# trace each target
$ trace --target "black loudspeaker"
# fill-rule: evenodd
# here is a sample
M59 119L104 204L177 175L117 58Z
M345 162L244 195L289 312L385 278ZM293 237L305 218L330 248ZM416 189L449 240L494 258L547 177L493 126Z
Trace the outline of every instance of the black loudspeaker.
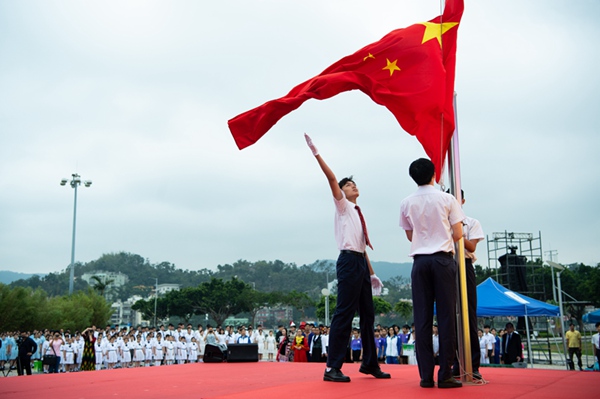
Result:
M258 362L258 343L252 343L250 344L229 344L227 348L227 362Z
M219 363L225 361L226 357L226 352L218 346L209 344L206 344L203 359L203 363Z
M510 290L518 292L528 292L528 287L526 273L527 258L525 256L516 254L516 247L509 247L510 252L499 257L498 260L501 265L501 271L507 275L507 280L504 284Z

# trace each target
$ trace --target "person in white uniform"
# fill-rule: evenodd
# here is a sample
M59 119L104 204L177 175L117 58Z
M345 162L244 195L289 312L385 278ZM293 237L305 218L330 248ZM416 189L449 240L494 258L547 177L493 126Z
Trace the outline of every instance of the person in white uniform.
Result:
M462 226L465 216L457 200L451 195L439 190L434 187L436 179L435 166L429 159L421 158L414 161L409 168L409 174L418 186L417 191L405 198L401 203L400 225L405 231L407 239L411 242L410 255L413 259L413 266L411 274L414 315L415 333L423 338L416 341L415 349L420 377L420 387L433 389L435 364L432 340L428 338L432 334L434 301L437 305L437 318L440 337L440 349L438 379L438 388L455 388L462 387L462 383L453 379L452 370L456 349L456 322L455 318L456 298L456 280L457 264L454 258L455 247L454 243L462 238L463 234Z
M104 346L105 342L103 339L102 335L98 335L98 336L94 344L95 358L95 368L96 370L100 370L103 368L104 356L103 357L104 351Z
M275 354L276 350L276 342L275 337L272 330L270 330L268 335L265 340L266 342L266 352L268 357L268 361L274 361Z
M153 353L154 365L156 366L160 366L163 360L164 356L164 344L163 342L161 333L157 333L156 340L154 341L153 348Z
M150 332L146 337L145 341L143 342L144 358L144 366L146 367L150 367L153 359L153 350L154 346L153 339L153 333Z

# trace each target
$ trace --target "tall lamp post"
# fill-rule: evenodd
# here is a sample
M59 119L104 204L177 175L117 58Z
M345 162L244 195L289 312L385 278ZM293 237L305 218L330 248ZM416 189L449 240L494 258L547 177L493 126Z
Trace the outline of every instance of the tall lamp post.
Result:
M557 270L558 297L560 316L560 320L561 332L565 362L566 369L569 370L569 366L567 360L567 349L565 337L564 323L563 304L562 299L563 295L560 276L562 271L563 271L565 267L555 262L549 261L544 262L552 267L552 271Z
M74 276L74 268L75 248L76 226L77 197L77 188L82 182L80 175L76 173L73 173L70 183L68 179L64 178L60 181L61 186L65 186L68 182L74 190L74 204L73 219L72 240L71 257L70 270L69 291L69 295L73 294ZM85 187L90 187L92 183L89 179L83 182Z
M156 322L157 318L156 314L157 312L157 306L158 288L158 278L155 278L155 294L154 313L154 327L156 327Z

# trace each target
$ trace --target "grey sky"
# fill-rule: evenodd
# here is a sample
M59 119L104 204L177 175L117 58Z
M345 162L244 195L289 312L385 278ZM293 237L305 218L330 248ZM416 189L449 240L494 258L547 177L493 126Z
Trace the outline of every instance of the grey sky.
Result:
M333 235L333 205L327 183L303 140L307 131L338 177L353 174L362 193L360 198L375 248L370 257L375 261L408 262L408 242L398 225L400 200L416 189L406 172L411 161L425 155L418 141L401 130L392 115L360 92L347 92L325 101L310 101L284 118L256 144L239 152L227 128L227 119L288 92L295 85L315 75L334 62L395 29L431 19L440 13L438 0L311 1L231 1L0 1L0 270L46 273L63 269L70 263L73 190L58 183L75 172L94 182L91 188L79 188L76 259L85 263L109 252L127 251L147 257L152 262L169 261L184 269L211 268L238 260L279 260L301 264L338 256ZM467 1L459 35L456 84L463 188L466 192L466 213L480 220L486 233L506 231L541 233L544 251L557 250L560 263L600 263L596 245L600 240L598 129L599 96L600 26L594 20L600 13L598 1ZM488 265L485 241L478 246L479 264Z

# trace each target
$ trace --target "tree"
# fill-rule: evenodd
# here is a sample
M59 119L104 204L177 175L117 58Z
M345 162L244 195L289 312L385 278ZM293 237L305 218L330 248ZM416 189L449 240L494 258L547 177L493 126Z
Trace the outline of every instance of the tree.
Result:
M33 290L29 288L19 287L11 288L0 283L0 331L24 331L47 328L52 329L63 329L79 330L92 325L103 325L107 323L112 313L111 305L103 298L90 289L86 292L78 291L71 295L57 296L48 298L46 292L40 289Z
M168 292L164 298L164 300L168 305L168 316L178 316L184 320L187 325L194 314L194 308L189 298L186 294L189 290L192 290L192 288L185 288L184 290L178 291L176 290Z
M134 310L140 313L141 313L143 319L146 320L154 320L154 301L153 299L151 304L150 301L144 300L143 299L135 302L132 306L132 310Z
M34 291L30 288L19 287L11 288L5 284L0 284L0 331L12 331L33 329L37 324L39 313L38 308L42 306L46 299L46 293L38 289Z
M409 318L411 317L413 312L413 308L412 304L408 301L398 301L394 306L394 311L400 315L405 318Z
M325 296L321 296L320 301L316 305L316 314L317 318L321 320L325 320L325 311L326 305ZM336 306L337 302L337 295L329 295L329 314L330 320L335 311Z
M314 307L315 303L306 293L302 292L298 292L295 290L293 290L287 294L284 299L285 303L289 305L294 307L300 311L302 315L302 320L306 320L306 309L310 307Z
M225 282L221 279L211 278L210 281L201 284L196 288L190 288L182 290L182 294L185 298L191 308L193 314L207 314L214 320L216 324L222 324L227 317L251 310L252 305L244 300L247 296L247 291L251 289L249 285L235 278Z
M97 294L91 288L86 292L78 291L70 295L49 298L49 318L44 322L44 327L52 329L69 329L73 332L77 330L80 331L92 325L105 325L109 321L113 311L111 307L104 298Z
M90 278L96 282L91 286L94 290L98 291L99 295L103 296L104 298L106 289L116 280L112 279L102 279L98 276L93 276Z
M396 276L389 279L384 282L384 286L388 289L388 295L386 296L386 300L391 303L395 303L400 300L410 298L412 297L411 282L410 278L407 278L399 276Z
M375 296L373 299L374 310L374 314L385 314L389 313L392 309L392 305L384 299L380 297Z
M259 310L268 306L273 303L273 298L278 296L277 294L271 293L262 292L252 289L245 291L243 301L247 302L250 308L249 312L251 317L251 324L255 326L255 319L256 315Z
M157 321L165 319L169 317L169 302L164 298L152 298L148 300L139 300L132 305L132 309L137 311L141 313L143 319L153 322L156 318ZM156 314L154 311L156 305Z

